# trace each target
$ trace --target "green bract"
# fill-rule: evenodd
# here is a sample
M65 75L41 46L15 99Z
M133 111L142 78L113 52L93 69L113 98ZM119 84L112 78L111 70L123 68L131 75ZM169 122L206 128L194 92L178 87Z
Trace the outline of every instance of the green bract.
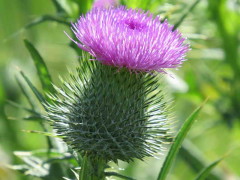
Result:
M48 114L49 119L53 121L53 126L58 134L62 136L67 144L71 145L72 148L81 153L86 153L90 156L97 157L110 161L111 160L116 162L119 159L125 161L130 161L134 158L141 159L146 156L151 156L161 151L162 143L165 141L168 134L168 124L166 112L167 111L160 88L159 76L143 72L139 73L134 73L124 68L118 69L115 67L103 65L97 61L83 60L80 68L77 69L77 75L71 75L71 80L67 82L63 82L64 88L55 87L57 93L49 95L53 103L48 103L44 104Z

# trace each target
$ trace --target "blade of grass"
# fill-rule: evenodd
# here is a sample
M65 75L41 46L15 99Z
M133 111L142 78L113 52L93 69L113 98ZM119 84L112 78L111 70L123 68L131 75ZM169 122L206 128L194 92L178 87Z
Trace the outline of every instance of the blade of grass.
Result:
M184 13L177 23L176 22L172 31L176 30L181 24L188 15L196 6L200 1L201 0L196 0L189 8L187 11L187 12Z
M196 178L195 180L205 180L210 173L213 168L221 162L224 158L224 157L221 158L215 161L208 166L202 170Z
M38 75L40 79L44 92L53 92L53 89L51 77L49 73L46 65L43 59L39 53L33 45L28 40L24 40L25 45L30 53L35 64L36 70L37 68Z
M159 174L157 180L165 180L172 164L178 152L180 147L181 147L183 141L191 127L194 122L194 121L199 113L203 106L204 105L201 105L188 117L180 129L170 149L164 162L162 166Z

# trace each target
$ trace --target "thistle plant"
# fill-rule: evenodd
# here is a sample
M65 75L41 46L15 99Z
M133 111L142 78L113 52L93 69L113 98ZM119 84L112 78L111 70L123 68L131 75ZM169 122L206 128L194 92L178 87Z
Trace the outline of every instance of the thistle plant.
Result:
M189 49L189 45L178 29L188 15L201 0L196 0L187 8L179 4L186 5L186 1L164 5L163 1L154 1L140 0L136 1L118 0L95 0L73 1L51 0L57 11L52 15L45 14L35 19L24 27L21 32L46 21L64 25L71 28L72 32L65 34L73 41L69 44L79 56L77 68L69 72L68 78L61 78L61 85L55 86L44 60L30 41L26 40L24 42L33 59L43 91L38 90L24 72L20 71L21 78L17 74L16 79L22 93L30 106L24 106L12 101L8 101L9 104L27 112L27 116L22 119L35 121L43 130L23 130L24 132L41 134L46 136L46 147L42 149L26 151L17 151L13 153L25 163L9 166L27 176L33 176L45 180L103 180L113 176L130 180L134 178L149 179L165 180L179 150L179 155L191 169L191 173L198 173L195 179L214 179L219 180L227 173L209 172L223 159L221 158L207 166L208 157L203 156L190 140L183 141L202 107L198 107L182 124L176 135L172 133L172 122L169 117L171 104L168 99L161 79L169 75L168 68L176 69L181 66ZM159 174L155 176L152 172L153 165L141 174L140 169L132 164L126 164L130 171L125 172L129 177L122 175L114 168L110 169L111 164L121 161L129 162L137 160L146 161L145 157L157 157L163 159L163 163L159 162ZM205 39L204 48L208 43L204 36L200 36L203 29L199 28L194 21L194 27L188 36L193 43L193 49L200 47L197 43ZM218 6L208 5L217 17L225 17L227 11L224 6L225 0ZM188 83L193 87L198 86L199 81L191 78L195 74L185 69ZM26 86L27 84L37 100L41 103L45 111L32 99ZM215 82L212 86L220 92L220 88L212 75L206 82ZM3 131L5 142L17 142L17 135L7 139ZM230 38L225 31L225 26L219 26L220 32ZM20 119L12 117L12 110L7 108L7 113L11 119ZM125 7L139 7L154 13L147 12L140 9L129 9ZM11 134L11 125L7 125L5 129ZM202 65L202 74L209 74ZM173 174L178 178L182 177L181 172ZM186 179L193 178L188 174L182 175ZM168 17L175 26L170 25L166 19ZM220 22L230 19L220 18ZM187 113L190 108L180 112ZM229 46L231 50L238 47ZM20 150L28 147L20 146ZM161 18L155 15L161 13ZM189 24L186 28L193 22L185 21ZM238 39L233 35L231 39ZM153 158L146 160L152 162ZM126 6L116 7L121 4ZM167 141L168 147L164 148ZM67 39L63 34L59 35ZM207 126L203 126L205 132ZM4 119L6 118L2 109ZM219 18L215 18L218 23ZM179 103L184 106L184 102ZM191 96L193 92L191 87ZM21 80L25 80L25 84ZM79 19L75 21L81 15Z
M163 23L159 18L141 10L126 9L125 7L103 9L101 8L95 8L80 18L77 22L72 24L72 30L76 36L77 40L70 38L78 47L87 52L92 56L91 60L83 58L75 74L70 74L70 81L63 81L63 88L55 87L56 92L49 95L51 101L43 103L48 116L57 134L63 138L66 143L83 157L79 176L81 180L98 180L105 179L105 170L108 162L112 161L116 162L120 160L128 162L146 157L153 156L161 152L162 146L167 139L170 127L167 118L167 102L162 93L161 83L159 80L159 73L166 72L165 68L177 68L184 60L185 54L189 49L189 45L184 43L185 39L177 30L173 31L173 26L170 26L166 20Z

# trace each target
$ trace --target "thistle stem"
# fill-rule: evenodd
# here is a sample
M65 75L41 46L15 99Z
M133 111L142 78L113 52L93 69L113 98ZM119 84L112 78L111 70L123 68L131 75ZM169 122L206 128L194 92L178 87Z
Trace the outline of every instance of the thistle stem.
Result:
M106 166L107 162L101 158L89 156L90 155L86 154L83 159L82 163L81 164L81 168L79 176L79 180L105 180L105 175L104 170Z

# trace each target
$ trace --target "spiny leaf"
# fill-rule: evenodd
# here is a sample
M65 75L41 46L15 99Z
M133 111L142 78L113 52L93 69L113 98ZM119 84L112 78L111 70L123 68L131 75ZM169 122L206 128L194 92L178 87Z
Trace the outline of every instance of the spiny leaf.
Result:
M44 92L53 92L52 81L46 65L43 59L39 53L36 49L28 40L24 40L25 45L29 51L35 64L36 70L37 68L38 75L40 79Z
M187 16L196 6L200 1L201 0L196 0L190 7L187 11L188 12L184 13L177 23L175 24L173 30L172 31L176 30L181 24Z
M213 168L217 165L219 165L217 164L225 158L223 157L215 161L208 166L203 169L198 175L195 180L205 180Z
M198 114L202 108L203 105L202 105L198 107L186 120L179 131L172 145L164 162L161 169L157 179L160 180L165 180L168 173L178 151L181 146L183 141L191 127Z

